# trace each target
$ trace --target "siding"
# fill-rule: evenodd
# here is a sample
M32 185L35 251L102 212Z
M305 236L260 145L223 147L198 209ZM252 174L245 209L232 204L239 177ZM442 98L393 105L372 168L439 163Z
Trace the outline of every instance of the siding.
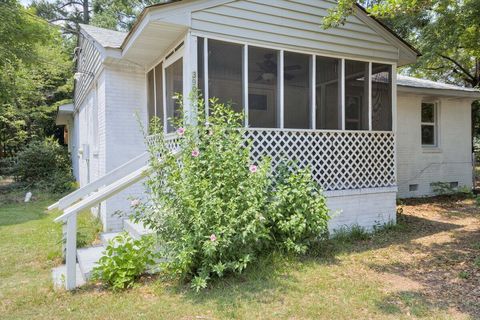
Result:
M301 49L323 53L338 54L355 57L384 60L397 61L399 56L398 49L395 47L355 16L349 17L345 25L340 27L327 30L323 30L321 26L322 18L326 16L327 10L335 4L329 1L307 0L298 0L294 1L282 0L263 1L257 0L242 0L192 12L192 30L203 32L214 35L241 39L246 41L250 40L256 43Z
M439 147L429 152L421 146L421 133L420 128L422 95L398 93L397 123L397 152L398 196L402 198L409 197L429 196L433 194L430 184L436 182L458 182L460 186L472 187L471 142L471 102L466 100L440 98L438 126ZM418 191L409 192L409 184L418 184Z
M77 64L76 68L77 72L87 73L81 77L81 79L75 81L75 89L74 100L76 108L80 103L81 104L88 93L89 86L91 85L94 78L92 75L96 75L100 68L102 64L101 55L97 48L93 45L94 44L81 33L79 36L79 47L82 49L77 58Z

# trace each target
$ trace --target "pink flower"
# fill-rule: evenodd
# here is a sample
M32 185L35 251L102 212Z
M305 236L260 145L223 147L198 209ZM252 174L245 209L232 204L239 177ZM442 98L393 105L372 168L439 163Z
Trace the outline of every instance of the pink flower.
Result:
M218 239L217 238L215 234L211 234L210 236L210 240L213 242L214 242Z
M181 127L177 129L177 134L181 136L185 133L185 128Z
M198 150L199 149L194 149L191 154L193 158L194 157L198 157L200 153Z
M131 207L138 207L140 205L140 201L139 199L135 199L131 201Z
M253 173L257 172L258 168L256 165L250 165L249 170L251 170L249 171Z

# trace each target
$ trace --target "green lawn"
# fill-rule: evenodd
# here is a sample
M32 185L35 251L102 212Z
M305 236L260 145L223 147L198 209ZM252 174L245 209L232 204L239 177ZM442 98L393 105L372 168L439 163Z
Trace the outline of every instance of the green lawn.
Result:
M180 283L160 278L145 278L136 288L115 294L92 285L75 292L55 291L51 286L50 269L60 263L60 226L53 223L53 218L60 213L46 214L44 208L55 200L42 195L29 204L0 199L0 319L235 319L350 319L354 318L393 319L425 318L430 319L466 319L479 317L480 304L478 292L480 268L477 264L480 248L480 221L477 210L470 199L428 200L405 204L400 226L383 231L369 238L359 237L353 243L351 238L339 239L322 244L306 258L286 258L277 255L265 258L240 277L219 281L206 291L196 294ZM84 242L93 241L97 223L85 213L80 220Z

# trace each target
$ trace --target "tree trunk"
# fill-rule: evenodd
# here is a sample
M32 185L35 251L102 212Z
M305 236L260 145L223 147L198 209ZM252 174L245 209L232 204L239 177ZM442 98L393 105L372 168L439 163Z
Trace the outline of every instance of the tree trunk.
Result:
M83 23L85 24L89 24L90 20L89 9L89 0L83 0Z

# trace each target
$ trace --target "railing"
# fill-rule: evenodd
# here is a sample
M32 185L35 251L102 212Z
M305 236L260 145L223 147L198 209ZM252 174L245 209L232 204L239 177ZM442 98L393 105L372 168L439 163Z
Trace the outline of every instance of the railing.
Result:
M77 216L79 212L99 204L123 190L140 181L147 176L150 168L148 163L149 157L149 153L144 153L110 172L101 178L73 192L49 207L49 211L54 208L64 209L64 213L55 219L54 222L64 222L64 239L66 240L65 249L66 270L65 285L67 290L73 290L76 286L76 273L77 255L76 251L77 223ZM172 153L176 156L180 155L180 151L173 147L178 144L172 144ZM166 140L177 139L172 137Z

